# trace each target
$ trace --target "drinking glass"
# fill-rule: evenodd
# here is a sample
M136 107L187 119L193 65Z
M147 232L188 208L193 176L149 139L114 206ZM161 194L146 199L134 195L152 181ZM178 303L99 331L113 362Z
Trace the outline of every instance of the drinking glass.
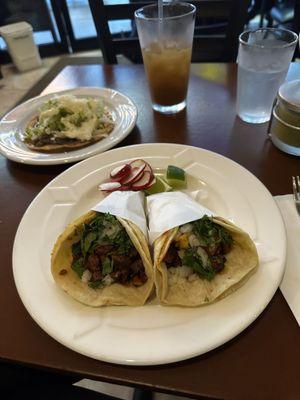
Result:
M195 6L188 3L172 2L162 4L162 15L159 15L159 8L157 4L146 6L140 9L135 12L135 17L144 63L152 100L153 109L159 112L166 113L174 113L180 111L186 107L186 99L188 86L195 18Z
M242 33L239 38L238 67L237 106L237 113L242 120L251 123L262 123L268 121L271 115L272 106L278 90L285 79L291 61L294 53L298 37L294 32L285 29L269 28L262 28L254 31L247 31Z

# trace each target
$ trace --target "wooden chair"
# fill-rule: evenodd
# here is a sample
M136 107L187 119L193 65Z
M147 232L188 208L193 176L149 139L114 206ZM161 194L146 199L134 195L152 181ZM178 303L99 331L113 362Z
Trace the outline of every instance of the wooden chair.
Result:
M235 61L237 55L238 45L238 37L244 28L249 4L251 0L196 0L191 2L197 7L192 62L224 62ZM89 0L91 10L97 33L98 41L103 54L104 62L110 64L117 63L116 54L123 54L135 62L142 62L141 53L136 31L134 27L134 11L141 7L154 2L155 1L133 1L127 4L109 4L108 0L105 5L103 0ZM110 32L108 21L123 19L129 19L133 21L133 29L130 35L126 37L114 37Z

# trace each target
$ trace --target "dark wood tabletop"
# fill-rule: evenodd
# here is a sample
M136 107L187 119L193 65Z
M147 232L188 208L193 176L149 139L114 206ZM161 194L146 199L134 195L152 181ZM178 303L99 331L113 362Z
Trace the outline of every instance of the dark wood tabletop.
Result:
M299 369L300 355L300 336L299 327L279 289L264 312L242 333L226 344L204 355L176 364L152 367L134 367L114 365L94 360L76 353L58 343L44 332L31 318L24 307L15 288L12 272L12 246L18 225L27 207L44 186L69 166L32 166L15 163L0 157L0 246L1 250L0 289L0 359L5 362L26 365L45 370L81 377L88 377L100 380L200 398L205 397L232 399L300 399ZM267 137L267 124L252 125L242 122L235 114L236 88L236 64L202 64L193 66L186 110L177 115L167 116L152 112L143 66L131 65L103 66L92 60L70 60L66 59L54 68L26 97L37 95L40 91L48 92L80 86L94 86L114 88L130 97L138 107L137 125L132 132L118 147L141 143L162 142L183 143L211 150L228 157L244 166L262 181L273 195L291 193L291 176L300 173L299 159L281 152L274 147ZM290 77L300 76L300 65L293 64L290 71Z

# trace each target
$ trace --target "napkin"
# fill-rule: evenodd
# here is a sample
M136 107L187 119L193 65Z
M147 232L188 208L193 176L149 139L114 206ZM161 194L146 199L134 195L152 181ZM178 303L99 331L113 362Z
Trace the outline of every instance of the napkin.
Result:
M132 222L139 227L144 234L147 239L147 227L146 218L144 210L144 203L145 201L144 194L140 192L126 191L117 191L113 192L100 202L91 209L98 212L109 213L113 215L121 218L126 219Z
M300 247L300 217L297 213L292 195L285 195L281 196L276 196L275 199L280 209L285 223L287 235L287 253L285 274L281 283L280 288L299 325L300 325Z
M189 196L181 192L164 192L147 197L147 208L149 224L149 238L151 245L155 239L163 233L175 227L201 218L205 215L212 216L216 215L212 211L201 205Z

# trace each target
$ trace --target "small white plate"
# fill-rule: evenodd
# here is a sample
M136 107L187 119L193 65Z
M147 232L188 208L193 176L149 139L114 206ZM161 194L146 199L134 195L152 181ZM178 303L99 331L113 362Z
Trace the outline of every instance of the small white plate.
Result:
M13 249L13 269L16 286L23 303L34 320L51 336L61 343L75 351L93 358L114 363L137 365L163 364L182 360L202 354L221 345L234 337L252 323L264 309L274 294L283 276L286 247L285 230L279 210L271 195L259 180L248 171L229 159L212 152L189 146L159 143L124 147L107 152L84 161L66 170L46 186L29 206L18 228ZM121 162L142 157L156 169L166 168L170 164L183 167L189 175L189 192L207 208L230 220L250 234L257 245L261 257L258 270L245 285L226 298L213 304L195 308L167 307L151 304L141 307L115 307L91 308L78 303L60 289L53 280L50 269L50 256L54 243L67 224L87 211L104 197L97 189L97 185L108 177L110 170Z
M80 87L74 89L66 90L36 97L29 100L16 107L3 117L0 122L0 152L7 158L20 163L41 165L64 164L79 161L105 151L113 147L121 141L131 132L135 125L137 117L137 109L133 102L126 96L114 90L106 88L86 87ZM32 151L22 141L26 126L33 116L36 115L40 107L44 103L56 94L58 95L69 94L82 97L87 97L102 98L112 115L115 125L114 129L107 137L96 143L78 150L55 153L45 153Z

